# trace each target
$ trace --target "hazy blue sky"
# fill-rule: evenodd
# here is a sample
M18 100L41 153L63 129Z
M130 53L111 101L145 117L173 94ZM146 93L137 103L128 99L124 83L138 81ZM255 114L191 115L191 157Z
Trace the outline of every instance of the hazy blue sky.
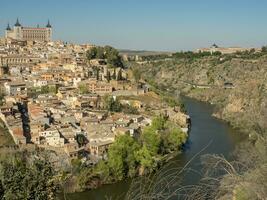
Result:
M221 46L261 46L267 44L267 0L1 0L0 13L0 23L1 35L4 35L4 30L8 21L13 26L17 17L19 17L21 24L25 26L36 26L36 24L44 25L49 18L54 29L53 39L83 43L88 42L101 45L107 44L112 45L118 48L131 49L162 50L185 50L208 46L215 42Z

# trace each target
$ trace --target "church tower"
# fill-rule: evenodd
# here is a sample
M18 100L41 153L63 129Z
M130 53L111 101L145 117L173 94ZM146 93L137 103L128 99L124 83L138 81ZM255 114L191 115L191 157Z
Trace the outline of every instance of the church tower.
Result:
M5 31L5 35L7 39L8 38L11 31L12 31L10 27L9 22Z
M46 26L47 30L48 30L47 33L47 41L51 41L52 39L52 27L49 20L48 21L48 22Z
M15 39L20 40L23 38L22 35L22 27L20 23L19 22L18 17L17 20L14 26L14 33Z

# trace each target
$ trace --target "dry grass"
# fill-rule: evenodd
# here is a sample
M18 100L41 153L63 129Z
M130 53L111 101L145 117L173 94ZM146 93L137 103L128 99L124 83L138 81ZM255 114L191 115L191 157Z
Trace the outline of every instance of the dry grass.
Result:
M1 120L0 123L0 146L13 145L14 145L14 142L12 137L9 133L4 124Z
M160 104L162 102L160 96L153 92L147 92L149 93L145 93L144 95L132 96L119 97L122 99L129 100L135 100L140 101L146 104L150 104L151 102Z
M161 200L182 199L204 199L202 195L207 195L201 192L203 189L202 185L184 185L183 180L184 176L189 173L196 173L200 175L200 172L195 171L189 167L190 163L202 153L210 144L210 143L191 158L184 167L173 167L175 163L170 162L161 169L154 174L152 174L146 177L140 178L135 179L132 183L130 188L126 195L125 200Z

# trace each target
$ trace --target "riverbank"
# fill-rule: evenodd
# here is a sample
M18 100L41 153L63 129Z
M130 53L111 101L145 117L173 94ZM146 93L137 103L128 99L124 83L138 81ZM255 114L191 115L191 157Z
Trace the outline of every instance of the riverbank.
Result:
M239 196L247 197L245 199L255 199L255 196L262 197L266 196L266 193L259 193L257 188L261 188L261 191L267 191L261 180L266 180L266 171L262 169L266 167L267 159L266 155L267 149L267 89L267 55L264 53L255 57L246 53L243 54L235 54L215 56L211 56L203 58L198 58L193 56L190 58L179 58L169 62L168 61L159 63L157 65L151 64L138 65L133 62L131 67L142 74L144 79L156 85L161 90L179 91L183 94L202 101L208 102L215 106L213 114L216 118L224 120L237 131L235 134L240 137L245 137L244 143L234 150L235 158L235 163L240 163L243 167L239 167L233 164L234 173L231 174L231 178L227 177L220 177L221 181L218 183L217 192L213 191L215 195L226 194L225 199L237 198ZM193 86L213 86L215 87L195 87ZM231 184L231 188L222 186ZM260 170L264 173L259 173Z
M82 191L76 190L75 192L75 186L77 190L78 189L76 185L77 184L77 180L73 180L74 185L68 185L69 188L65 188L63 191L65 192L65 196L75 196L75 194L81 194L89 192L97 191L102 189L103 188L107 188L105 187L111 188L114 186L120 185L123 183L129 183L130 186L131 181L134 180L140 179L144 177L150 176L154 174L159 170L166 164L169 162L171 162L174 158L183 153L184 152L180 151L178 152L171 153L166 155L158 161L157 165L157 169L152 169L155 171L151 171L149 174L137 175L133 177L127 177L122 180L108 180L110 181L104 180L107 182L103 182L103 180L98 179L100 178L95 177L95 180L92 180L90 184L91 187L86 188L88 189L83 189ZM63 199L64 194L59 195L60 200L61 199Z
M221 154L229 158L231 153L242 140L228 124L222 121L212 117L213 107L206 103L200 102L190 98L185 97L185 101L184 101L187 112L191 117L192 124L188 141L183 152L171 160L171 166L162 172L166 172L172 168L182 168L198 153L205 147L208 146L203 152L189 163L188 168L192 168L191 172L186 171L181 174L182 180L180 184L186 185L191 184L197 184L201 177L196 172L201 172L202 170L200 156L209 153ZM131 179L110 185L106 185L95 190L86 191L81 193L68 194L67 198L71 200L85 200L89 199L96 200L104 200L106 197L114 199L124 199L127 192L131 184Z
M238 98L233 97L237 95L236 91L231 90L217 91L213 89L203 89L197 91L193 90L189 90L184 92L184 96L185 95L200 101L209 103L214 107L213 116L224 121L237 130L238 133L247 136L252 133L259 131L254 128L258 126L263 128L264 126L259 124L264 124L264 117L259 115L263 110L260 108L264 105L255 105L257 100L253 101L254 108L248 108L248 110L241 108L242 104L246 104L246 97Z
M163 92L157 93L150 91L145 94L136 96L127 97L128 101L132 100L137 101L142 105L138 111L139 115L136 120L137 125L141 123L140 118L146 117L148 122L144 126L137 128L133 127L135 132L128 131L127 127L122 126L122 132L118 132L109 147L105 149L103 158L93 165L88 165L80 160L78 159L72 161L72 169L68 179L66 181L64 189L66 193L78 192L97 188L103 185L115 183L124 179L137 177L150 174L159 168L177 153L181 152L188 138L189 116L185 114L183 107L180 101L174 97L167 95ZM120 101L126 97L121 96L115 100Z
M142 78L152 84L157 86L159 90L168 91L179 91L188 96L216 105L215 116L228 122L234 127L240 129L242 133L248 135L252 132L261 133L265 132L267 125L265 120L267 116L266 112L267 106L267 87L266 83L267 77L267 56L265 53L255 57L249 57L245 55L236 54L216 56L211 56L200 58L196 57L181 59L176 59L159 63L156 65L152 63L150 64L139 65L135 63L129 63L129 66L142 74ZM198 88L193 86L198 85L215 86Z
M94 189L106 184L115 183L122 180L150 174L154 172L175 155L182 151L182 147L186 142L188 138L188 134L182 131L180 127L173 122L169 120L168 116L160 115L153 118L151 125L145 127L141 132L139 137L137 138L132 137L127 134L117 136L113 144L108 148L107 159L99 161L94 167L87 166L77 160L77 164L73 162L73 168L76 169L70 176L66 183L65 192L74 192L91 189Z

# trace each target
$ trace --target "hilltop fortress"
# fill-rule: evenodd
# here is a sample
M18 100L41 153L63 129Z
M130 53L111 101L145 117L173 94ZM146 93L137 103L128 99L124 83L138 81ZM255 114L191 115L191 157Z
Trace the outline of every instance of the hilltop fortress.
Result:
M20 24L18 18L17 20L13 28L14 29L11 29L9 23L7 26L5 34L5 37L17 40L34 41L44 41L46 42L51 41L52 35L52 25L51 27L49 20L45 27L39 27L39 25L36 26L38 27L25 27Z
M231 54L239 52L251 51L252 50L258 52L262 51L261 50L260 48L250 48L234 47L220 47L215 44L214 43L211 47L207 48L201 48L196 50L195 52L198 53L204 52L208 52L212 54L216 52L220 52L222 54Z

